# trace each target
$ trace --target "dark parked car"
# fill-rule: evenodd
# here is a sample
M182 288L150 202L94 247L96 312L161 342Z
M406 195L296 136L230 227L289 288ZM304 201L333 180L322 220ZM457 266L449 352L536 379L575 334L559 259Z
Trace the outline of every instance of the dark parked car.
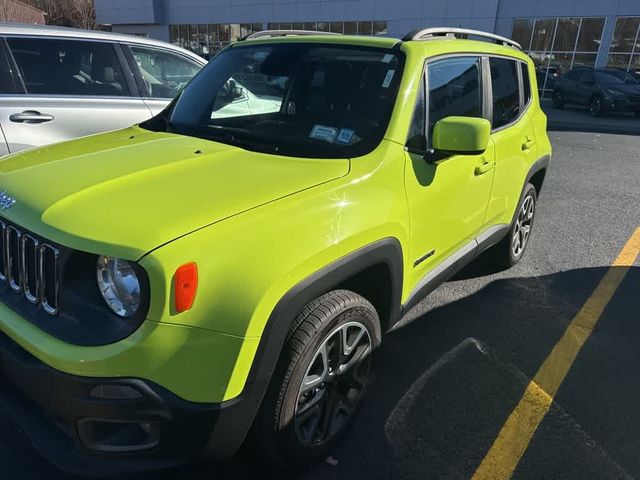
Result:
M566 104L584 105L588 106L590 114L598 117L606 112L634 112L636 116L640 117L640 83L634 75L623 70L612 68L597 69L582 67L570 71L559 79L553 93L553 103L557 108L561 108Z
M540 66L536 67L536 74L538 85L540 89L544 88L546 91L554 89L558 80L561 76L559 67L553 65L547 66Z

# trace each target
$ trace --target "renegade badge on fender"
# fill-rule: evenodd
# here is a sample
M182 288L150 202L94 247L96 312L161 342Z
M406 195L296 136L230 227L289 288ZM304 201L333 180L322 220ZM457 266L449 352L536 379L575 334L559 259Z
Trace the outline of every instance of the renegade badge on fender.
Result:
M334 35L294 31L261 32L228 47L213 59L160 115L138 126L8 156L0 164L2 195L0 254L0 393L4 408L16 416L36 448L62 468L77 472L124 473L174 466L205 455L214 458L232 454L244 441L251 426L263 453L279 465L299 465L324 457L349 426L369 384L371 359L385 333L424 296L484 250L505 267L519 262L526 249L551 150L538 97L534 64L514 42L495 35L455 29L431 29L412 33L402 40Z

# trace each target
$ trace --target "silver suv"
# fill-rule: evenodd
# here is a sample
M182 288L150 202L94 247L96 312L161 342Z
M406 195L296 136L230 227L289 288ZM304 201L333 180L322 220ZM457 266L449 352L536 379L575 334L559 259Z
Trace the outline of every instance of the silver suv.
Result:
M0 23L0 155L86 135L128 126L143 121L158 113L205 64L205 60L193 53L167 43L134 36L67 28Z

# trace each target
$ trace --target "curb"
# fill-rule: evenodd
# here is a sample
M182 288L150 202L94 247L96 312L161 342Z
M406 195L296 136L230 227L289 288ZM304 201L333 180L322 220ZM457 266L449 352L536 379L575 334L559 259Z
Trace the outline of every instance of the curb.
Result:
M599 133L610 134L633 135L640 136L640 128L636 127L623 127L614 125L583 123L575 123L548 121L547 130L550 131L569 131L578 132Z

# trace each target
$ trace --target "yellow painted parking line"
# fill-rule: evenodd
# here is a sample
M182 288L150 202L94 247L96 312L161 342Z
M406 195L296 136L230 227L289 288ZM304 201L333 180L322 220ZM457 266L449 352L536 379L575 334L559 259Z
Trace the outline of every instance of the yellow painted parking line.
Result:
M496 479L510 479L539 425L548 411L558 390L582 347L592 332L598 320L628 271L634 264L640 252L640 227L633 234L585 304L571 322L563 336L555 346L527 387L520 401L506 421L489 451L474 474L473 480Z

